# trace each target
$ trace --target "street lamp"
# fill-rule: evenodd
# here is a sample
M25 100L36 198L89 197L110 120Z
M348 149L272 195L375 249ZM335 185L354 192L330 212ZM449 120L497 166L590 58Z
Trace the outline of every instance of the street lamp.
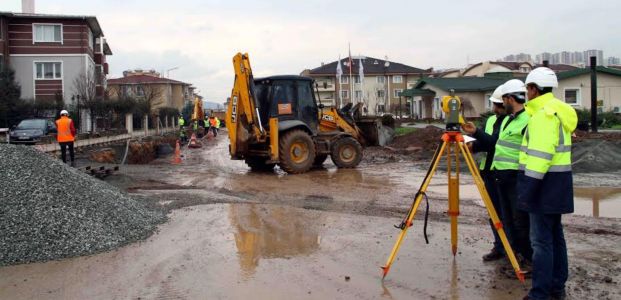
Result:
M179 67L177 66L175 67L174 67L170 69L167 70L167 78L171 78L169 76L169 73L170 71L179 69Z

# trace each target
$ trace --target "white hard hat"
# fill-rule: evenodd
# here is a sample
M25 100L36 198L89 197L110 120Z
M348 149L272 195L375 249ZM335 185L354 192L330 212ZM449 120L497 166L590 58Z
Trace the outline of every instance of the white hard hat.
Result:
M503 84L502 96L503 95L514 93L526 93L525 83L518 79L512 79Z
M503 103L502 98L503 92L502 94L503 86L504 85L499 85L494 91L489 99L492 103Z
M68 111L66 110L62 110L60 113L61 117L63 115L69 115Z
M554 88L558 87L558 80L555 72L550 69L546 67L538 67L533 70L527 75L525 83L526 85L531 84L535 84L541 88L550 87Z

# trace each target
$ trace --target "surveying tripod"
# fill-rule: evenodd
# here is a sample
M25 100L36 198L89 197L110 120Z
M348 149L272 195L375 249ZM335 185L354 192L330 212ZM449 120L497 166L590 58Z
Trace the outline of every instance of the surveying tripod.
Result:
M455 256L457 251L457 218L459 214L459 155L462 154L476 185L495 228L502 242L503 246L519 280L524 283L524 275L521 270L504 231L502 224L493 206L473 157L469 149L464 143L464 138L460 132L458 123L450 123L442 137L442 144L437 148L433 158L432 163L417 193L407 216L398 227L401 231L388 259L386 265L382 267L383 271L383 275L382 280L386 277L409 227L413 225L412 221L429 185L432 178L443 155L446 153L447 162L448 184L448 214L450 218L451 230L451 243L453 256ZM451 166L455 166L454 172Z

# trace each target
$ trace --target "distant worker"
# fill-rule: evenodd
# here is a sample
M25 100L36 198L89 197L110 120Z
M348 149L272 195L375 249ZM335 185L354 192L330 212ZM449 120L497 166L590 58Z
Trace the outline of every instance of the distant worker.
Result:
M525 106L526 113L530 116L519 154L518 193L518 208L530 213L530 239L533 250L532 288L524 299L547 299L551 298L562 299L566 297L565 286L568 276L568 265L567 250L561 220L562 214L572 213L574 209L573 196L573 186L571 166L571 135L577 124L577 115L575 109L552 95L552 89L558 87L558 80L554 71L545 67L540 67L531 71L525 79L526 93L529 100Z
M76 129L75 129L73 120L68 117L69 114L67 110L62 110L60 113L60 118L55 122L57 129L57 140L60 146L62 161L67 164L66 153L67 148L69 148L70 159L71 161L71 166L75 168L74 144L76 133Z
M502 85L497 87L489 99L492 103L492 112L495 113L487 118L484 129L477 129L473 123L468 122L462 126L465 132L480 137L472 143L472 152L486 152L480 163L480 173L497 215L502 219L503 214L493 172L491 171L491 167L495 153L495 148L501 125L505 118L506 114L502 99ZM490 218L489 220L494 238L493 247L490 252L482 256L483 261L493 261L501 259L505 257L505 252L501 241ZM486 136L480 134L476 135L477 132L484 132Z
M216 116L212 115L209 118L210 128L212 131L214 137L218 136L217 135L220 122Z
M496 181L496 185L500 199L501 209L503 213L503 224L512 247L518 255L522 269L528 277L531 273L532 249L529 238L529 215L523 211L517 209L517 178L519 166L519 154L524 134L530 117L524 110L524 104L526 100L526 90L522 81L518 79L513 79L508 81L503 85L502 98L508 117L503 121L495 148L495 154L492 167ZM507 269L508 274L513 275L513 270Z
M179 127L181 128L185 126L185 121L183 116L181 116L183 115L179 116L178 123Z

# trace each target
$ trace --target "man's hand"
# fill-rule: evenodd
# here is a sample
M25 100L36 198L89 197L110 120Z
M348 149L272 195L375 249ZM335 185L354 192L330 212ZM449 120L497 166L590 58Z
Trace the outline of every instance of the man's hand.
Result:
M463 124L462 123L462 128L465 133L469 134L473 134L475 133L477 129L473 122L467 122Z

